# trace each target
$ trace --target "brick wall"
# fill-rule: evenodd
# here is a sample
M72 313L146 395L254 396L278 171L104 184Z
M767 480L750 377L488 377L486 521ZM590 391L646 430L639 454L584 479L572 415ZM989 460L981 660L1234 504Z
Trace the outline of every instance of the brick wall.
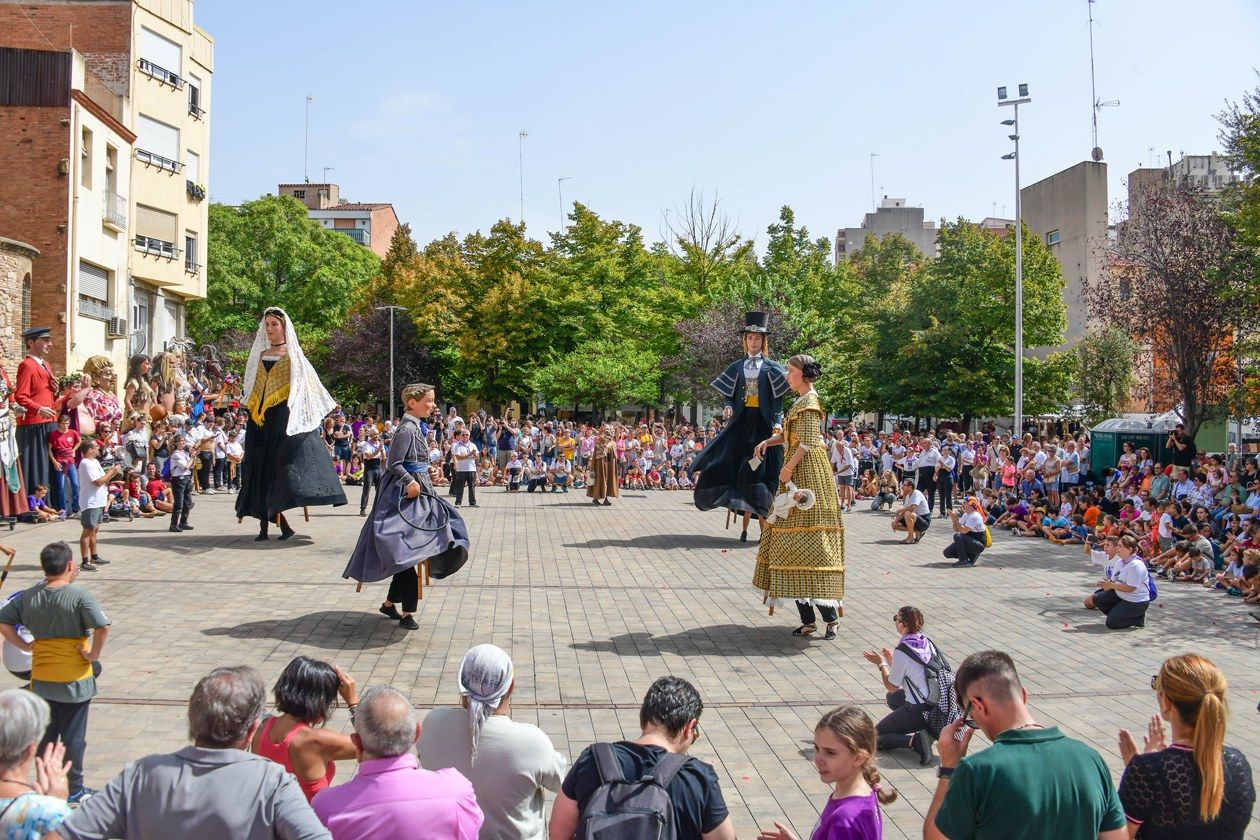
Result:
M42 254L32 264L31 325L53 327L54 345L48 361L56 372L63 373L67 348L65 301L67 277L67 254L70 181L58 171L59 163L70 155L70 128L61 126L61 121L70 119L70 107L0 107L0 236L30 244Z
M0 47L57 50L75 49L84 54L86 67L104 81L115 94L127 95L130 69L132 4L127 0L94 0L94 2L66 2L46 3L32 2L0 4Z
M383 260L387 254L394 234L399 226L396 215L391 207L373 210L371 217L371 249Z
M0 237L0 363L10 375L11 380L15 380L17 365L25 355L21 333L28 325L23 322L23 283L32 273L32 261L37 255L22 243L16 243Z

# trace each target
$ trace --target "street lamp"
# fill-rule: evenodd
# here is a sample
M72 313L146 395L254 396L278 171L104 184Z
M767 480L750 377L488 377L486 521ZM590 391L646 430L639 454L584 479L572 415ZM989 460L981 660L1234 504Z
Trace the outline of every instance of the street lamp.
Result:
M389 337L390 351L389 374L389 417L391 425L395 418L395 353L394 332L395 310L407 311L407 307L397 305L375 306L375 310L386 310L390 311L389 322Z
M1023 325L1022 252L1022 211L1019 154L1019 105L1031 103L1027 83L1020 83L1018 87L1018 98L1008 99L1007 87L1003 86L997 89L999 107L1014 106L1013 119L1003 120L1001 124L1013 127L1014 134L1008 135L1015 145L1014 151L1002 156L1002 160L1015 160L1016 216L1015 338L1015 385L1013 434L1023 436Z
M572 180L573 176L562 176L557 179L559 199L560 204L561 220L560 231L563 232L565 228L565 207L563 197L563 181Z

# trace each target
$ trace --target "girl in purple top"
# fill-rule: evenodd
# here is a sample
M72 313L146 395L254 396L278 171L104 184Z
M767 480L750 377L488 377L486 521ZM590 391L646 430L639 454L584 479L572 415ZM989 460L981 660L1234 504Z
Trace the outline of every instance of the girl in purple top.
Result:
M882 789L874 757L876 750L876 728L870 716L856 706L843 706L825 714L816 728L814 736L814 763L822 781L835 786L810 836L810 840L882 840L882 817L879 805L892 803L897 797L896 791ZM792 831L776 821L774 830L763 830L757 840L799 840Z

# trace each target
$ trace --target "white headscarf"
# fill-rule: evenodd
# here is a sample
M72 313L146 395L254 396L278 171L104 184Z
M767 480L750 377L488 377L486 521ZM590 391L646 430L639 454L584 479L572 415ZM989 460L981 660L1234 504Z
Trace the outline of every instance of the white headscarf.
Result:
M506 652L494 645L484 644L472 647L462 660L459 678L461 696L467 697L471 738L471 757L475 762L478 742L486 718L496 710L512 685L514 671L512 661Z
M278 307L268 307L263 314L247 364L243 393L247 403L254 388L262 355L269 346L265 326L265 319L268 314L278 314L282 319L285 329L287 351L290 361L290 387L288 399L289 415L286 432L290 436L312 431L321 425L323 420L336 406L335 401L321 383L317 374L306 358L298 342L291 320L285 311Z

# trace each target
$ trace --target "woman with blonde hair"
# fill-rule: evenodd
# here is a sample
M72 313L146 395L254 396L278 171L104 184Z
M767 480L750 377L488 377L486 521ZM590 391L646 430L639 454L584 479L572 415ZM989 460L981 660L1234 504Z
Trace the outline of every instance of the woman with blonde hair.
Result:
M814 765L822 781L835 787L810 835L810 840L879 840L882 836L882 815L879 806L892 803L897 797L896 790L884 790L875 758L876 730L873 721L863 710L855 706L843 706L826 713L819 722L814 733ZM757 840L797 840L797 835L776 820L774 830L763 830Z
M1126 730L1120 731L1119 746L1126 765L1119 787L1119 796L1127 817L1130 838L1218 838L1228 840L1244 837L1256 798L1250 766L1242 752L1224 744L1228 711L1225 676L1213 662L1195 653L1168 658L1151 681L1161 714L1151 717L1143 750L1139 751L1133 736ZM1166 719L1172 728L1172 743L1167 745L1163 723Z

